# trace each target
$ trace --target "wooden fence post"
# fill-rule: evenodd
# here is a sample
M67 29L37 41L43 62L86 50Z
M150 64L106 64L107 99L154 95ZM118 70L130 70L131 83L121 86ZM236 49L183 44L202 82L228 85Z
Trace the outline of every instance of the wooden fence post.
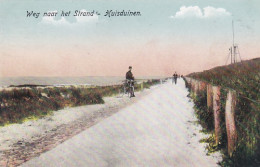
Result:
M207 87L207 106L208 112L211 112L213 108L213 98L212 85L208 84Z
M232 154L235 149L235 147L237 139L237 135L235 123L235 115L236 97L236 92L234 91L229 90L227 96L226 104L225 109L225 115L226 129L227 133L228 147L228 152L229 156L232 156Z
M201 81L199 81L199 91L202 91L206 89L207 84L205 82Z
M190 86L191 84L191 78L186 78L186 82L187 81Z
M195 91L194 91L196 95L197 95L197 94L199 90L199 81L197 80L195 80Z
M220 139L221 135L220 118L220 87L217 86L213 86L213 104L214 118L215 134L215 138L216 144L219 144Z
M194 87L195 89L194 83L194 79L191 79L191 91L194 92Z

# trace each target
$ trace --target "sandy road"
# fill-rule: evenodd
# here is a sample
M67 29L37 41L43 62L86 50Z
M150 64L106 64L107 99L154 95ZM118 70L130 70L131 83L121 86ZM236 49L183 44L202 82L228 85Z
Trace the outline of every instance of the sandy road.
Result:
M44 167L49 166L81 167L85 166L94 167L136 166L182 166L217 166L218 157L206 156L204 145L199 142L203 135L199 133L199 127L193 123L197 119L194 117L193 104L187 97L188 92L185 88L184 81L179 80L177 85L173 85L169 82L160 86L147 95L143 97L135 103L124 108L115 114L84 131L47 152L38 157L31 160L22 165L23 167L42 166Z

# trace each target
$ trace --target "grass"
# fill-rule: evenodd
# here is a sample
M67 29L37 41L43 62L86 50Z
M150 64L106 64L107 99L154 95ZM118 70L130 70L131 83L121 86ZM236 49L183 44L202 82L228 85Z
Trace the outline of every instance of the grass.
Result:
M256 58L256 59L249 60L238 63L225 66L222 66L196 73L189 74L188 76L199 80L205 81L214 85L222 86L227 88L231 88L239 92L243 95L249 98L254 100L259 101L260 97L260 89L259 85L260 79L260 58Z
M205 90L197 93L197 94L194 98L193 97L195 106L196 113L195 113L199 121L199 122L202 126L207 132L212 132L214 129L214 120L213 113L212 111L208 111L207 106L207 92Z
M188 75L188 76L198 80L204 81L213 85L221 86L221 95L220 99L221 103L221 133L222 131L221 140L221 146L217 148L223 152L223 161L219 164L222 166L260 166L260 104L260 85L259 87L260 79L260 58L258 58L230 65L218 67L198 73L193 73ZM237 93L237 97L235 113L235 121L237 130L238 138L236 148L234 152L230 158L227 153L227 138L225 126L225 106L227 90L229 88L234 89ZM202 125L205 129L209 129L209 133L212 127L210 127L212 120L207 118L212 116L206 114L205 92L201 92L194 100L195 105L198 117ZM187 84L188 87L191 86Z
M33 86L34 87L19 88L21 89L4 90L0 92L0 126L2 126L14 123L21 123L27 120L38 119L47 115L52 114L52 112L66 107L70 107L86 105L95 104L100 104L104 103L103 97L112 96L116 95L121 91L122 93L122 85L114 85L112 86L83 87L78 88L76 87L46 87L40 88ZM148 88L153 85L159 83L159 80L149 80L146 82L144 82L144 88ZM141 90L141 84L136 84L135 86L137 91Z
M207 155L209 155L216 152L217 151L219 151L221 149L218 144L215 143L215 138L214 134L210 134L210 136L202 139L198 142L203 143L207 143L206 150L207 148Z
M77 106L91 104L95 104L104 103L100 93L94 92L84 92L77 88L73 88L69 88L65 91L61 88L49 88L39 89L35 88L29 89L16 89L9 91L4 91L0 92L1 105L0 112L0 125L12 123L19 123L23 122L25 118L41 117L51 113L51 111L58 110L70 106Z

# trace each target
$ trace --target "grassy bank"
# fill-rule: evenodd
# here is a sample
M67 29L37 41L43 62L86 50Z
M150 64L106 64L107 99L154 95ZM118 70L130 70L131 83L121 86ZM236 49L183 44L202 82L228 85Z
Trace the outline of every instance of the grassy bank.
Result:
M221 107L220 111L221 117L221 141L219 145L214 145L210 142L211 146L210 149L221 150L223 153L223 158L222 166L260 166L260 104L260 85L259 87L260 79L260 58L256 59L250 60L244 62L215 68L203 72L190 74L189 77L209 83L213 85L221 86L221 94L220 101ZM235 151L230 158L227 153L227 144L225 124L225 107L227 88L233 88L237 93L237 97L235 113L235 121L238 135L238 139ZM209 133L213 133L213 126L214 120L212 111L208 112L207 105L206 90L199 92L196 97L193 97L197 116L205 130ZM191 86L187 84L188 87Z
M260 95L260 85L259 87L260 79L260 58L256 58L256 59L249 60L238 63L225 66L222 66L196 73L189 74L188 77L189 77L203 81L205 81L209 83L227 88L231 88L239 92L245 96L258 101L259 103Z
M113 86L108 86L86 87L49 87L28 87L16 89L8 90L4 90L0 92L0 127L6 124L15 123L20 123L27 119L39 118L52 113L54 111L68 107L79 106L91 104L100 104L104 103L103 97L108 96L112 96L117 94L121 91L122 93L122 85L115 85ZM149 80L143 83L143 88L148 88L153 85L159 83L159 80ZM141 88L141 84L136 84L135 87L138 92Z

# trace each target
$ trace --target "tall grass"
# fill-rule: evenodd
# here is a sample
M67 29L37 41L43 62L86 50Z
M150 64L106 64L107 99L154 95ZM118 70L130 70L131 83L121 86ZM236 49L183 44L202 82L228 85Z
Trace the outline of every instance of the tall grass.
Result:
M0 92L0 126L11 123L19 123L23 122L23 120L34 117L39 118L51 113L56 110L62 109L66 107L80 106L84 105L93 104L100 104L104 103L103 97L108 96L112 96L117 94L121 91L122 93L122 85L114 85L112 86L99 86L91 88L63 87L52 87L40 88L34 87L9 90L10 91L4 90ZM158 83L160 80L150 80L144 83L144 88L148 88L154 84ZM135 84L136 90L137 91L141 89L140 84Z
M220 148L224 154L224 158L221 164L223 166L260 166L260 97L260 58L250 60L226 66L217 67L203 72L190 74L189 77L200 80L205 81L213 85L221 86L221 112L220 110L221 117L222 145ZM237 130L238 138L236 148L234 152L230 158L227 153L227 148L225 122L225 114L224 116L227 88L233 88L237 93L237 99L235 113L235 121ZM207 123L209 115L204 114L208 112L205 109L205 93L202 92L203 95L199 94L194 101L195 105L198 110L198 116L203 126L207 129L211 129L210 122Z
M58 110L68 106L77 106L89 104L96 104L104 102L100 93L94 92L82 91L77 88L67 88L66 90L61 88L49 88L41 89L33 88L31 89L16 89L9 91L4 91L0 92L0 99L1 103L0 112L0 125L3 125L7 123L12 123L21 122L25 118L39 116L43 116L47 114L51 111Z

